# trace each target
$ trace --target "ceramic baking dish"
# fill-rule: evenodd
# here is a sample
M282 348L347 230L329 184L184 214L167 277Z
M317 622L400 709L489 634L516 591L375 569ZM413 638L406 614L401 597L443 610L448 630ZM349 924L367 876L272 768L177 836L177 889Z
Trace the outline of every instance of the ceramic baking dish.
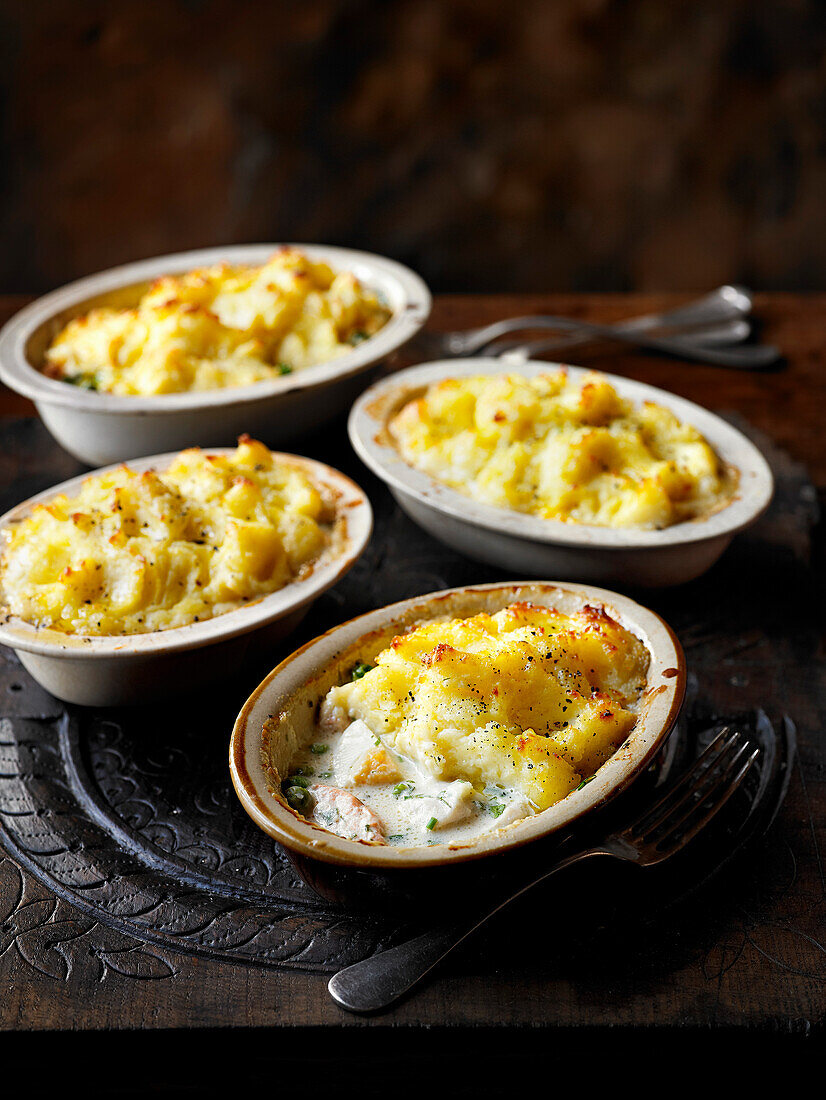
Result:
M462 588L420 596L384 607L342 624L304 646L276 667L252 693L235 722L230 749L230 772L239 797L250 818L301 861L317 861L370 871L425 869L453 864L512 849L556 832L604 804L627 787L655 756L677 719L685 693L685 664L679 641L659 616L628 598L597 587L550 582L492 584ZM461 844L403 848L347 840L315 826L295 813L279 794L277 777L287 771L294 746L313 740L318 703L331 687L343 681L354 662L369 660L397 634L434 618L469 617L482 611L493 612L521 600L571 613L587 604L600 606L643 642L650 654L647 684L632 733L589 782L543 812ZM262 725L270 715L278 718L274 741L264 737Z
M770 503L774 486L771 471L760 451L736 428L701 407L664 390L618 376L604 374L621 396L634 402L653 401L671 410L680 420L696 426L735 475L736 488L729 502L703 517L659 530L604 527L546 519L477 502L407 464L395 447L387 425L404 404L422 394L428 385L450 377L520 373L530 376L558 369L559 365L536 361L504 362L500 359L480 358L434 362L406 369L377 382L358 398L349 417L350 440L361 459L385 482L404 511L430 534L468 556L502 568L510 575L551 576L625 586L667 586L689 581L711 568L737 533L757 520ZM574 381L591 372L583 368L564 367Z
M432 301L424 281L403 265L369 253L317 245L295 245L314 260L328 262L335 270L348 270L383 296L393 313L389 321L373 336L340 357L285 376L244 387L153 396L121 396L84 390L44 375L40 370L47 346L68 321L95 306L132 304L155 278L221 262L256 265L264 262L279 245L267 244L204 249L160 257L118 267L72 283L42 297L16 314L0 332L0 380L33 401L44 423L60 445L83 462L94 466L197 445L229 445L244 431L273 446L320 426L347 409L364 385L364 375L412 338L426 322Z
M287 635L299 623L315 599L334 584L354 565L369 541L372 529L372 510L367 496L353 481L332 468L315 460L274 452L276 459L296 466L335 497L335 549L319 557L307 575L262 598L231 611L190 625L140 634L101 636L68 635L51 629L41 629L8 614L0 618L0 643L14 650L24 667L47 690L62 700L87 705L106 706L147 702L216 682L238 668L251 644L266 646ZM16 506L0 518L0 531L23 519L35 504L44 503L59 493L76 493L88 474L59 484ZM161 471L177 455L173 452L130 462L130 468L140 471L153 467ZM210 448L211 453L225 453L233 448Z

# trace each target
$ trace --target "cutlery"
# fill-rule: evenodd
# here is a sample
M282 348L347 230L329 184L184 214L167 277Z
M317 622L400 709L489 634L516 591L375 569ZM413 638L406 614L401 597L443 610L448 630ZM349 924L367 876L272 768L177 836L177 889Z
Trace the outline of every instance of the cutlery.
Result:
M665 332L674 342L679 343L685 340L697 345L722 346L741 343L751 334L751 323L745 319L730 319L712 325L688 329L670 329ZM532 341L506 340L499 340L487 346L485 350L485 355L502 355L518 352L522 358L533 358L551 351L559 352L591 342L593 338L587 334L579 332L570 332Z
M670 327L696 327L716 324L723 321L747 317L752 307L752 293L743 287L726 285L706 295L672 310L635 317L615 324L612 328L629 333L639 332L643 333ZM422 332L416 339L434 358L467 355L473 355L495 340L510 333L537 327L537 322L543 320L534 316L518 316L471 329L442 333ZM573 333L563 337L568 343L587 342L593 338L589 335L577 336Z
M690 360L718 365L751 369L757 369L771 365L780 358L780 350L770 345L751 345L735 350L721 349L700 345L686 338L655 336L645 333L624 331L617 326L600 324L561 317L537 316L532 319L532 328L550 328L570 331L595 338L612 340ZM510 350L516 350L512 343Z
M720 811L740 785L761 751L739 733L726 726L691 767L663 797L623 829L613 832L597 843L566 856L515 891L479 913L434 932L430 932L341 970L328 983L329 994L342 1007L354 1013L371 1013L388 1007L408 992L461 943L507 905L564 868L595 856L605 856L646 867L656 865L680 852Z

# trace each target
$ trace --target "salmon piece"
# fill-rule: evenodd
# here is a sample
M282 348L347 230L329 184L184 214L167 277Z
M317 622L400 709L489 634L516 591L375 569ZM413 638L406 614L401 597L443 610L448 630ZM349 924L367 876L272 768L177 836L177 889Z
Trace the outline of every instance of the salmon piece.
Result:
M321 733L329 735L341 732L351 723L344 710L338 707L331 705L326 698L322 702L320 709L318 725Z
M346 839L359 840L382 844L386 844L383 825L380 819L362 802L348 791L323 784L310 784L308 789L315 799L311 821Z

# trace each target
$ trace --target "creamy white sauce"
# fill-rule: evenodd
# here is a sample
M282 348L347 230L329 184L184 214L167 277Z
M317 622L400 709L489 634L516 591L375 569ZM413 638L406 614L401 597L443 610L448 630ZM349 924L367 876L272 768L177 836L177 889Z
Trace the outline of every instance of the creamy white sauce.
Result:
M319 730L319 740L306 748L293 762L292 770L310 783L320 783L346 790L372 810L381 821L387 844L400 847L466 843L479 835L534 814L536 809L516 790L490 786L480 793L464 780L445 782L425 773L417 764L388 747L363 721L356 720L341 731ZM370 785L356 780L366 757L379 748L384 750L400 775L391 782Z

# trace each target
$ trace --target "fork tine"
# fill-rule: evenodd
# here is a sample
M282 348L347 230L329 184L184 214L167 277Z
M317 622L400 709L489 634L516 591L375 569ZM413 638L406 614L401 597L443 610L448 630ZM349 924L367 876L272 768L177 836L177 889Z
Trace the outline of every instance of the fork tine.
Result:
M725 774L704 799L690 810L681 820L672 827L672 831L659 841L656 846L660 855L664 857L671 855L691 841L725 805L738 788L759 755L759 746L755 748L733 779L729 779L737 760L730 765ZM685 831L679 831L679 826L691 820L692 816L723 784L724 780L729 784L718 800L713 802ZM670 837L671 843L665 844Z
M706 801L710 794L731 771L748 748L748 742L741 743L739 733L735 733L729 738L716 758L708 766L699 768L695 765L688 774L693 782L684 793L661 813L654 821L646 823L639 834L641 839L648 840L655 831L672 828L671 821L680 810L679 819L684 818L698 805ZM684 810L687 802L689 806Z
M732 733L730 726L725 726L697 759L693 765L669 791L652 806L647 808L634 823L625 831L638 836L648 832L657 825L684 802L694 791L699 778L707 775L740 740L739 730ZM717 758L710 763L712 757Z
M720 767L723 760L722 754L713 765L700 774L695 773L695 785L665 814L655 823L644 830L639 839L644 842L651 842L655 833L659 831L673 832L710 798L719 787L724 784L737 766L748 748L748 742L739 747L733 757L725 760L724 766ZM678 810L683 811L674 818Z

